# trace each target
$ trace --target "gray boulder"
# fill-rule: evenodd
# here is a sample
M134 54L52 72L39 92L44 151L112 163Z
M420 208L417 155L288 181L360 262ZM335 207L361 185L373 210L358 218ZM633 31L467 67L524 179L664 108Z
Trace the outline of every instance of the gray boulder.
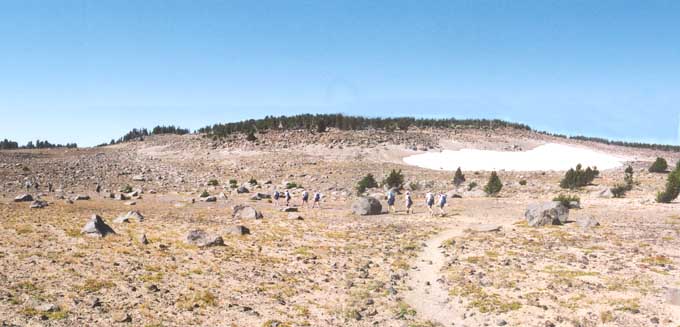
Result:
M243 205L238 205L233 207L233 213L232 217L236 219L262 219L263 215L258 211L254 208L249 206Z
M597 192L597 196L601 198L613 198L614 196L610 188L606 188Z
M382 213L382 206L379 200L373 197L361 197L356 200L352 203L351 209L354 214L361 215L378 215Z
M46 201L39 200L36 200L31 203L30 208L36 209L43 208L49 205L48 204Z
M250 192L245 186L241 186L236 190L238 194L248 193Z
M72 198L73 201L81 201L90 200L90 196L86 195L77 195Z
M298 212L298 208L296 207L285 207L279 210L282 212L288 212L286 213L294 212Z
M191 245L195 245L201 247L223 246L224 242L221 236L211 235L202 230L193 230L188 233L186 237L186 243Z
M589 229L597 226L601 226L599 222L593 218L589 216L584 216L586 217L581 217L576 220L576 222L581 228L585 229Z
M556 201L548 202L530 205L525 212L525 217L527 220L529 226L538 227L548 225L561 225L567 222L569 214L569 209L561 203Z
M115 231L108 225L104 221L101 217L97 215L93 215L88 222L81 231L81 234L91 237L104 237L110 234L115 234Z
M130 211L118 217L114 220L114 223L129 223L131 219L132 220L136 220L138 222L142 222L144 219L143 215L138 211Z
M207 196L209 197L201 198L201 201L208 202L215 202L217 201L217 197L215 196Z
M240 225L236 226L233 226L228 229L229 233L232 234L241 236L244 235L248 235L250 234L250 230L247 227Z
M33 197L29 194L23 194L14 198L14 202L28 202L33 201Z

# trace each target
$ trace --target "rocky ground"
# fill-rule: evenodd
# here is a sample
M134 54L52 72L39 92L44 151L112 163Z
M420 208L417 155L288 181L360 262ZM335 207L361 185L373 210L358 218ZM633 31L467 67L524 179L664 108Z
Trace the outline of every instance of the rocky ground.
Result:
M562 172L499 172L504 187L498 198L486 198L481 190L489 172L466 172L467 182L457 190L451 183L452 172L430 171L403 165L400 158L408 154L477 144L480 148L519 150L552 140L548 136L516 131L434 130L404 133L344 132L313 134L299 132L259 134L256 144L239 137L216 141L197 135L149 137L144 141L91 149L0 151L0 324L23 326L100 325L169 326L431 326L443 325L578 326L680 326L680 310L670 293L679 288L680 226L679 204L654 204L655 193L663 187L665 176L644 171L654 157L661 154L673 163L678 157L674 154L598 145L592 147L633 156L637 186L623 199L601 198L600 191L623 180L623 170L604 171L593 186L567 193L558 187ZM352 215L355 183L368 172L380 178L393 169L402 169L416 201L416 214ZM560 226L528 227L523 216L528 204L547 201L561 193L578 194L582 209L571 209L569 222L591 217L601 226L584 228L575 222ZM430 217L421 202L426 190L442 191L463 196L450 200L445 217ZM84 235L80 232L95 213L116 232L101 238ZM296 212L286 212L265 196L290 184ZM301 189L324 193L322 210L299 207ZM25 193L48 204L42 209L30 208L31 202L13 202L15 196ZM113 222L131 210L143 215L126 222ZM250 206L264 218L256 220L252 211L233 209L239 205ZM481 186L467 190L472 182Z

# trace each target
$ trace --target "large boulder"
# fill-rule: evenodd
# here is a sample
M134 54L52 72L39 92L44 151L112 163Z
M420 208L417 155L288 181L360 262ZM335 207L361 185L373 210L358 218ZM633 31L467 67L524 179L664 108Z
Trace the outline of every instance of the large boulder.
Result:
M49 205L48 204L46 201L40 200L36 200L31 203L30 208L36 209L43 208Z
M202 230L193 230L188 233L186 237L186 243L191 245L195 245L201 247L221 246L225 244L221 236L211 235Z
M131 219L132 220L136 220L138 222L142 222L144 219L143 215L138 211L130 211L118 217L114 220L114 223L129 223Z
M528 207L525 213L525 217L527 220L529 226L538 227L548 225L561 225L567 222L569 214L569 209L560 202L556 201L534 204L533 204Z
M29 194L23 194L14 198L14 202L28 202L33 201L33 197Z
M81 231L81 234L92 237L104 237L110 234L115 234L115 231L108 225L104 221L101 217L97 215L93 215L88 222Z
M262 219L263 215L253 207L244 205L237 205L233 207L233 212L232 217L236 219Z
M382 213L382 206L379 200L373 197L361 197L354 201L351 207L353 213L359 215L377 215Z

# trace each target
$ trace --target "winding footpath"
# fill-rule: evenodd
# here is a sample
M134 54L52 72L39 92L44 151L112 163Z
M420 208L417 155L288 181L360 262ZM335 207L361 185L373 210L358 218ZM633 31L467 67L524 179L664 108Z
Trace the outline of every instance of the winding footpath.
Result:
M421 319L446 326L458 326L464 324L463 316L466 311L465 307L455 302L455 298L449 297L449 291L444 282L444 277L441 272L446 263L447 259L441 246L443 242L452 238L463 236L468 229L479 232L490 232L502 227L498 225L455 225L425 242L424 249L418 257L407 281L409 291L405 294L404 301L417 311L417 316Z

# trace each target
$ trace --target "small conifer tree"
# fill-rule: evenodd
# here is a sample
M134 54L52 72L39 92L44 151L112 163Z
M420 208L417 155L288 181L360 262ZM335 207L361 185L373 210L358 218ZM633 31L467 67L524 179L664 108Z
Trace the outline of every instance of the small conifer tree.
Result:
M499 177L495 171L491 173L491 175L486 186L484 188L484 192L489 196L494 196L498 194L501 190L503 186L503 185Z

